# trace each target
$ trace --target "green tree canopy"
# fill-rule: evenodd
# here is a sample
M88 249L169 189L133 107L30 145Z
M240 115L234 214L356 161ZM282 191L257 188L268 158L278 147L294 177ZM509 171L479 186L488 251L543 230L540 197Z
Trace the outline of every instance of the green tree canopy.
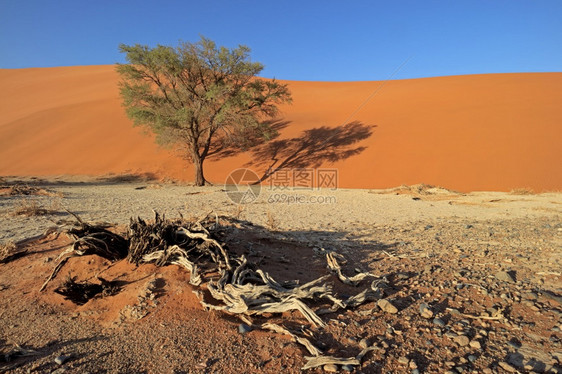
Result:
M182 42L176 47L158 45L154 48L142 45L120 45L120 51L126 54L127 64L117 64L117 70L121 77L120 90L126 112L136 125L147 126L155 133L160 144L180 144L185 154L195 165L195 185L204 185L203 161L212 153L213 141L245 148L247 139L266 139L275 133L270 120L278 114L277 105L291 101L291 95L286 85L273 80L260 79L256 76L264 69L262 64L250 60L250 49L244 45L233 49L218 46L211 40L202 37L197 43Z

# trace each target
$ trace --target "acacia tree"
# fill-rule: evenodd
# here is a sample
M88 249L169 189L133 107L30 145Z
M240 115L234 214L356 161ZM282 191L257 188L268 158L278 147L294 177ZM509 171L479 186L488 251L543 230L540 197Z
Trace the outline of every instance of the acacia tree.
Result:
M267 80L256 77L263 69L263 64L250 61L250 48L241 45L234 49L219 47L211 40L203 37L196 43L182 42L176 47L158 45L155 49L142 45L120 45L120 51L126 54L127 64L117 64L117 70L121 77L120 92L127 115L137 125L148 126L156 135L160 144L179 144L185 155L195 165L195 185L202 186L206 182L203 171L203 161L215 150L226 145L245 148L247 139L267 139L275 133L270 120L278 114L277 104L291 102L291 95L286 85L273 80Z

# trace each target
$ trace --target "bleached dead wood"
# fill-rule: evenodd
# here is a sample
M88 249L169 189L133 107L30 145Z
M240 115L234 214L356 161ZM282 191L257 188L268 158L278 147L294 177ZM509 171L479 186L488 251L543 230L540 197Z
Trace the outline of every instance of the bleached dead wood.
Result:
M346 284L356 286L364 279L368 277L372 277L373 275L367 272L359 273L354 276L350 277L343 274L341 267L338 262L336 258L336 254L333 252L331 252L326 254L327 263L330 270L335 273L342 282Z
M200 239L213 245L219 249L222 255L222 259L224 260L226 267L229 271L232 268L230 264L229 256L223 246L216 240L212 238L206 233L193 233L183 227L179 227L177 231L178 234L182 234L186 236L191 239Z
M323 297L332 290L327 284L317 285L327 277L322 277L294 289L286 289L282 287L269 276L262 272L263 276L276 286L273 287L268 284L257 285L249 283L243 284L234 284L230 283L221 285L221 280L227 278L223 275L217 283L208 283L208 289L214 299L221 301L225 304L221 306L210 305L205 303L204 305L209 308L226 311L233 314L242 313L250 315L256 314L260 315L266 313L280 313L292 310L298 310L310 322L318 326L324 326L325 324L311 308L304 303L301 299L313 299Z
M175 245L164 250L160 250L147 254L142 257L142 262L149 263L154 262L159 266L163 266L171 264L181 266L190 272L190 283L197 286L202 281L196 264L189 260L187 252L183 249L176 245Z
M364 348L355 358L343 358L331 356L317 356L311 357L305 356L307 363L302 368L302 370L305 370L321 366L328 364L343 365L348 365L359 366L364 356L369 352L378 349L374 346Z
M342 358L330 356L316 356L312 357L307 356L303 357L308 361L302 368L302 370L305 370L329 364L344 365L352 365L356 366L360 365L360 361L355 358Z
M113 261L117 261L127 256L127 243L125 239L119 235L109 231L103 226L90 225L81 220L76 214L70 212L77 220L79 225L67 231L66 235L74 239L74 242L57 257L57 264L50 275L39 290L41 292L45 289L49 282L56 277L59 272L69 259L73 257L94 254Z
M154 223L148 224L139 218L131 221L127 238L106 236L106 231L100 236L87 234L81 237L77 232L74 244L61 254L59 263L43 287L52 279L69 258L93 252L107 258L122 256L122 250L116 254L112 246L122 240L128 243L128 260L137 264L151 262L159 266L174 264L182 267L190 272L190 283L199 287L204 283L214 303L207 303L201 291L197 291L198 298L205 308L223 311L237 316L251 326L250 316L297 311L312 325L324 327L325 323L319 316L324 310L316 311L306 303L324 301L333 304L327 312L334 312L340 309L351 308L383 297L383 292L380 286L382 280L376 280L356 295L343 299L334 294L331 284L326 283L331 275L325 275L301 285L298 280L278 281L263 269L259 269L257 263L250 263L245 256L234 257L213 235L213 229L199 221L195 223L168 220L156 214ZM326 356L307 338L280 325L264 323L260 328L291 336L293 340L304 347L312 357L306 357L307 363L302 369L308 369L328 364L349 365L359 365L364 355L374 348L366 348L357 357L345 358ZM339 261L346 261L342 256L333 252L327 254L328 268L345 284L358 286L361 281L375 275L365 272L350 276L344 275ZM218 227L218 217L213 227Z
M273 331L282 334L288 335L292 337L294 341L300 344L306 348L310 354L315 356L319 356L323 353L316 347L307 339L299 336L293 333L287 329L283 327L276 324L270 323L265 323L260 326L263 329Z

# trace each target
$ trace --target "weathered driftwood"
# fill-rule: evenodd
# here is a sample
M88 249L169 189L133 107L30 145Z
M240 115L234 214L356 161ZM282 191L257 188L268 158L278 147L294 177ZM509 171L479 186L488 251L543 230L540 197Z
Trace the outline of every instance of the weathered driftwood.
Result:
M305 356L307 363L301 368L304 370L313 368L329 364L342 365L350 365L357 366L361 365L361 361L368 352L378 349L379 348L375 346L374 346L364 348L355 358L342 358L331 356L325 356L319 355L311 357Z
M32 349L24 348L18 344L14 344L14 346L11 350L7 351L4 350L4 347L0 346L1 349L0 354L0 363L9 362L18 357L32 356L40 354L38 352ZM3 366L1 370L8 370L17 365L12 365L10 366Z
M185 258L187 263L178 263L191 271L193 261L188 258L199 259L208 256L213 264L231 270L230 260L227 251L216 239L212 237L209 231L200 221L192 224L185 222L167 220L155 212L155 222L150 224L139 218L135 220L131 219L127 235L129 243L127 259L131 262L136 264L158 260L157 264L163 266L171 263L170 258L180 261ZM174 254L167 254L170 250Z
M185 250L176 245L175 245L164 250L160 250L147 254L143 256L141 262L149 263L153 262L159 266L163 266L173 264L183 267L190 272L190 283L196 286L200 285L202 280L198 272L198 268L196 264L188 259L188 255Z
M59 255L58 262L50 276L42 286L40 291L44 290L49 282L54 279L61 269L71 257L93 254L115 261L125 258L136 264L143 262L154 262L160 266L175 264L185 267L192 275L190 282L198 286L201 282L197 266L190 258L190 253L193 258L210 257L217 266L225 266L228 270L230 263L227 252L218 241L210 237L209 231L198 221L195 225L203 232L192 232L187 228L182 226L182 221L171 221L155 212L155 223L149 224L139 218L135 220L131 219L127 237L116 234L99 225L91 225L85 222L76 214L69 212L77 219L78 225L65 233L74 240L73 244Z
M129 243L127 259L131 262L136 264L140 264L144 256L159 251L163 251L177 243L178 239L175 235L175 231L179 226L179 222L174 222L167 220L155 212L155 219L153 223L148 223L139 217L135 219L131 218L127 234L127 238Z
M354 276L350 277L343 274L341 267L337 261L335 252L328 252L326 256L328 267L331 271L335 273L342 282L349 285L356 286L364 279L368 277L374 277L373 275L367 272L359 273Z
M293 341L294 341L304 346L308 351L308 352L314 356L318 356L322 355L322 351L313 345L307 338L301 337L285 328L276 324L270 323L265 323L260 326L261 329L268 330L282 334L288 335L292 337Z
M374 281L360 293L342 300L333 293L331 284L326 283L330 275L323 276L301 285L296 279L280 282L243 256L234 256L214 236L213 231L218 225L218 218L212 227L208 221L188 222L182 220L170 221L156 213L154 222L148 223L140 218L131 220L126 237L121 237L102 228L86 224L77 217L81 227L69 233L75 238L74 244L59 256L60 261L42 289L53 278L70 257L93 253L112 260L125 258L136 264L152 262L159 266L174 264L183 267L191 273L190 283L199 287L205 281L210 296L220 303L206 303L199 290L198 297L202 305L209 309L219 310L239 316L244 321L250 321L249 316L298 310L313 326L326 326L318 314L329 313L379 299L383 296L381 281ZM306 338L279 325L265 323L259 326L264 329L290 335L294 341L303 346L314 357L306 357L307 363L302 369L308 369L328 364L359 365L362 358L371 348L364 349L357 357L345 358L326 356ZM350 277L343 274L338 258L344 260L342 256L332 252L327 254L328 268L345 284L358 286L362 280L374 276L369 273L360 273ZM315 311L308 305L309 301L317 302L322 300L332 304L331 309ZM219 274L219 279L208 279L205 274ZM80 288L73 283L73 288Z
M29 251L29 248L23 248L26 244L42 240L46 238L57 239L62 231L57 227L48 227L42 234L20 240L13 243L11 242L2 244L0 242L0 264L8 263L22 257L32 253L34 253Z
M128 240L119 235L107 230L105 226L100 226L87 224L74 213L70 212L78 221L79 225L67 231L66 234L74 240L73 244L59 255L57 259L57 263L53 271L40 289L40 292L44 290L50 281L55 278L58 273L71 257L94 254L112 261L116 261L125 258L128 252Z
M330 356L312 356L314 357L304 356L307 362L302 368L302 370L305 370L329 364L344 365L352 365L356 366L360 365L360 361L355 358L342 358Z
M248 263L245 257L241 256L237 261L239 265L231 272L227 270L222 272L222 277L216 282L209 282L208 289L214 299L222 301L224 305L214 305L203 303L208 308L224 311L235 314L244 313L249 315L269 313L280 313L293 310L297 310L310 322L317 326L324 326L324 323L313 310L301 300L308 299L322 299L331 293L331 287L324 283L328 276L324 276L300 286L293 282L282 285L261 269L254 271L246 267Z
M223 257L219 257L219 263L222 263L223 261L227 269L230 270L231 268L229 257L226 251L220 243L216 240L210 237L208 233L203 233L191 232L183 227L177 229L177 234L182 234L191 239L197 239L201 240L205 243L209 244L210 247L214 247L219 249L222 256Z

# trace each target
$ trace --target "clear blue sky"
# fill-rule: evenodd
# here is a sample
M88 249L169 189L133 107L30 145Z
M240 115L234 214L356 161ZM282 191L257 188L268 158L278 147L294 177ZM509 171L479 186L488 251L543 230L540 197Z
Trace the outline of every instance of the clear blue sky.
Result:
M262 76L283 79L340 81L385 79L408 58L413 58L392 78L397 79L461 74L562 71L562 1L517 0L377 1L210 0L188 1L172 0L152 1L130 0L0 0L0 68L15 68L105 64L125 61L118 51L118 44L175 45L179 40L196 41L203 35L232 48L242 43L252 48L252 59L266 64Z

